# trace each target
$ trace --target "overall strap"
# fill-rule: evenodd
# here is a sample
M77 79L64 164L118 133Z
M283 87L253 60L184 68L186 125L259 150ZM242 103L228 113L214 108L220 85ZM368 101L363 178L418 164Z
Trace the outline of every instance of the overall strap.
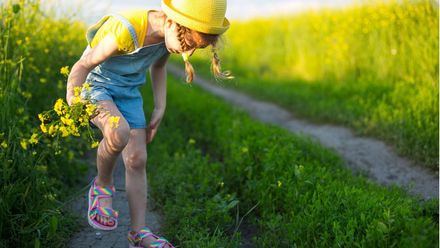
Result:
M112 13L111 15L117 18L126 26L130 33L134 43L136 49L140 48L139 47L137 36L134 28L130 22L125 17L121 15L116 13Z

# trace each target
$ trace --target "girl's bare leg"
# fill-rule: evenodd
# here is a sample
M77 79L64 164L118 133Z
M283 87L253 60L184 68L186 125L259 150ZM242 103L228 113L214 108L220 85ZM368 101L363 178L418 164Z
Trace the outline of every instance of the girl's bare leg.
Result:
M103 134L103 138L100 143L97 152L97 169L98 173L96 183L99 186L108 186L113 185L113 173L116 163L116 159L128 143L130 129L128 123L122 115L113 101L109 100L97 101L98 108L99 108L103 111L91 121L100 129ZM119 116L119 126L116 128L112 127L108 120L109 116ZM99 201L102 207L112 207L112 198L101 198ZM105 225L114 225L113 221L109 221L108 217L97 216L97 221Z
M145 216L147 200L147 192L146 165L147 159L146 136L146 129L131 129L129 142L122 152L125 167L126 185L126 190L128 199L131 221L131 229L137 231L142 227L145 226Z
M146 129L131 129L130 134L130 139L127 145L122 152L122 154L126 170L126 189L128 200L131 220L131 224L130 229L137 232L146 225L145 220L145 216L147 208L147 179L146 172L147 158L146 135ZM148 247L155 239L151 237L143 239L143 246Z

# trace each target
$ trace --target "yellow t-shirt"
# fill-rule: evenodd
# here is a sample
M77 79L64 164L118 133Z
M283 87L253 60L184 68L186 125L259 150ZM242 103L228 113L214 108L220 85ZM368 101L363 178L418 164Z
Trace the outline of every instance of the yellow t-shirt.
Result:
M95 24L88 28L87 33L91 30L98 27L102 21L106 21L99 28L91 41L88 40L89 46L93 48L95 46L105 37L108 35L113 35L118 45L118 50L122 53L129 53L135 50L135 45L133 41L132 37L126 25L117 18L113 16L108 17L108 19L105 17L103 18ZM140 9L142 10L134 10L126 11L119 13L119 14L127 19L131 24L135 30L137 36L138 42L138 46L141 47L144 42L145 35L147 31L148 18L148 14L150 10Z

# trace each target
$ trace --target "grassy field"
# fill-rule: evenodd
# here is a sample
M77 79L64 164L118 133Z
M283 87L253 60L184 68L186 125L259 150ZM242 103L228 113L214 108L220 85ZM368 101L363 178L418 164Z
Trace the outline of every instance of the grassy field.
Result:
M224 69L231 70L236 77L235 81L222 83L221 85L244 91L258 98L275 102L291 110L298 116L307 118L317 122L342 124L353 128L358 134L378 137L395 146L398 153L407 156L417 163L438 171L439 142L438 97L438 69L439 65L438 40L438 7L425 0L421 1L391 1L363 6L355 6L340 10L333 10L305 13L289 17L265 18L241 22L234 22L226 33L220 55ZM191 58L197 73L210 77L209 70L210 50L196 52Z
M72 233L77 225L68 212L63 211L64 203L72 193L70 189L86 167L81 158L88 145L79 138L67 138L62 141L45 138L38 139L34 134L38 133L39 125L38 113L51 107L56 98L66 96L65 79L60 73L60 67L73 63L81 54L85 42L83 36L84 24L65 19L52 19L47 12L43 12L37 1L22 1L19 5L0 4L0 102L1 107L0 113L0 247L60 247L61 242Z
M169 76L167 111L156 138L148 148L149 159L147 173L155 201L161 206L165 219L165 232L169 238L182 247L239 247L241 233L236 230L240 219L247 211L252 210L245 218L255 229L255 244L261 247L438 247L438 201L421 202L396 188L386 189L368 181L364 178L352 176L351 172L342 166L342 159L330 151L310 141L273 126L261 124L252 120L249 116L196 87L191 87ZM143 92L146 109L151 109L153 103L150 88Z

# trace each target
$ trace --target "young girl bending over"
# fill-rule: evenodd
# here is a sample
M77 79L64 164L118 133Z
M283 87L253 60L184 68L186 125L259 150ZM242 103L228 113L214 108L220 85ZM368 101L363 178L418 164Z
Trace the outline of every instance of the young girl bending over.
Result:
M187 58L197 49L211 45L213 53L211 68L215 77L223 79L232 78L229 72L221 72L220 62L215 49L219 36L229 28L229 21L225 18L226 0L162 0L162 10L142 9L107 15L88 29L86 34L88 45L81 58L75 63L68 78L66 100L71 105L74 87L81 86L85 81L91 84L90 91L83 90L80 95L83 99L88 93L90 98L103 111L91 120L91 125L100 129L103 135L97 151L97 176L93 179L88 195L88 222L92 227L103 230L114 230L118 224L118 212L112 208L112 198L116 192L113 182L113 173L117 157L122 153L126 171L126 189L130 213L130 229L128 233L129 247L173 247L167 240L152 233L145 223L145 217L147 202L147 180L146 173L147 151L146 145L151 142L156 133L165 111L166 103L166 64L170 53L182 54L185 64L186 80L189 84L193 78L193 69ZM149 68L154 98L154 108L148 126L143 109L143 100L138 87L146 83L146 73ZM115 119L118 125L114 126Z

